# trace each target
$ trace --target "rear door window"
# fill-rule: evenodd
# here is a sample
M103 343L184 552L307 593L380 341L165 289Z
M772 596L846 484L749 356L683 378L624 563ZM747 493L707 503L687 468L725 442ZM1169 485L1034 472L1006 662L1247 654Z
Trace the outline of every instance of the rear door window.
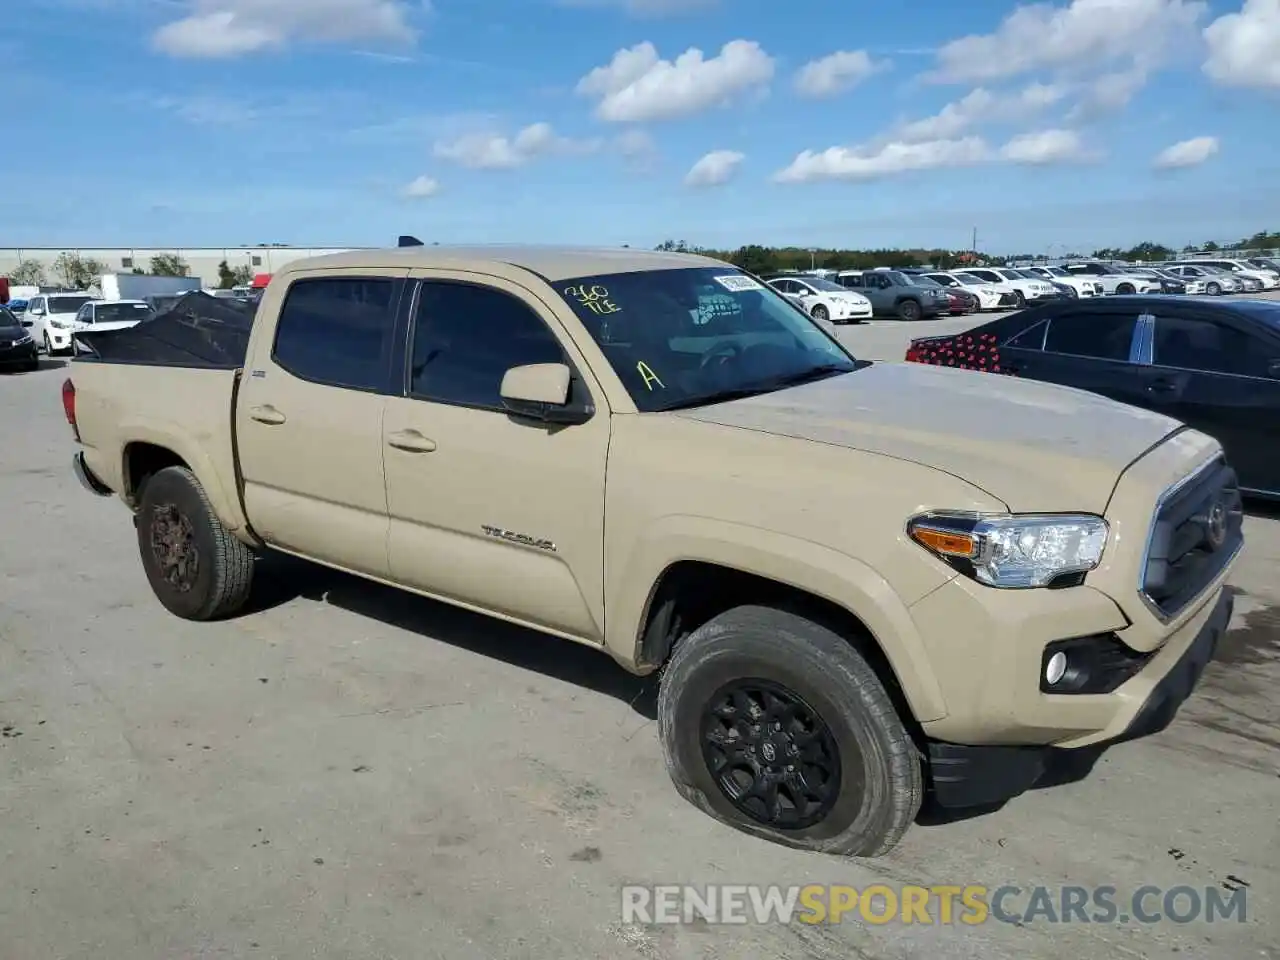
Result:
M1185 317L1156 316L1153 349L1153 365L1189 370L1254 377L1266 377L1270 358L1275 352L1271 346L1255 336L1231 326L1205 319Z
M1043 347L1044 352L1122 362L1129 362L1137 323L1137 313L1087 312L1063 313L1051 319Z

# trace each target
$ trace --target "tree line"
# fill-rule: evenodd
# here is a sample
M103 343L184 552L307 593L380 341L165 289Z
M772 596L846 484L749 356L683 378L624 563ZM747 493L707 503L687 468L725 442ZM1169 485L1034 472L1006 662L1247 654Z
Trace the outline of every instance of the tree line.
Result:
M678 240L668 240L657 245L656 250L695 253L726 261L755 274L794 270L829 269L869 269L880 266L891 267L935 266L940 269L960 269L967 266L988 265L1001 266L1010 262L1041 261L1051 258L1043 252L999 256L978 251L935 248L894 249L890 248L869 249L774 247L752 244L728 250L699 247ZM1261 231L1236 243L1207 242L1199 246L1191 245L1178 249L1158 243L1146 241L1127 248L1101 248L1088 254L1065 250L1054 254L1053 260L1093 259L1141 262L1172 260L1181 252L1239 249L1260 251L1280 249L1280 232Z
M39 260L23 260L8 276L14 285L44 286L49 284L50 274L57 284L69 289L83 290L94 284L99 276L111 272L98 260L65 250L54 261L49 272ZM170 277L185 277L189 275L190 267L179 255L164 253L151 258L148 269L133 268L131 274ZM224 259L219 265L219 286L224 289L251 283L253 270L247 264L232 269Z

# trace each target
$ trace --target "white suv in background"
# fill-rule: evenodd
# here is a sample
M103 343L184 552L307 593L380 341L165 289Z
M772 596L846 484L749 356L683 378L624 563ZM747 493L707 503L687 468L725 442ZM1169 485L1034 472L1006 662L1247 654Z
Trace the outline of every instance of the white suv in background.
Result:
M1105 290L1101 282L1093 278L1071 273L1062 267L1054 266L1033 266L1024 268L1024 272L1029 272L1045 278L1050 281L1067 285L1076 290L1078 296L1082 297L1105 296Z
M967 268L964 272L991 283L1004 284L1013 288L1019 301L1016 305L1019 309L1027 302L1052 299L1058 296L1056 288L1046 280L1025 277L1018 271L1007 268Z
M30 331L38 346L51 355L57 352L72 350L72 335L78 313L85 304L95 299L89 293L43 293L30 298L24 319L31 321Z
M1017 303L1017 293L1012 286L988 282L962 271L924 273L923 276L933 280L945 287L953 287L969 292L978 298L980 311L991 311L1014 308Z
M1066 265L1065 269L1072 275L1086 277L1102 284L1104 290L1107 295L1121 295L1161 293L1164 287L1157 278L1129 272L1124 268L1101 262L1080 262Z

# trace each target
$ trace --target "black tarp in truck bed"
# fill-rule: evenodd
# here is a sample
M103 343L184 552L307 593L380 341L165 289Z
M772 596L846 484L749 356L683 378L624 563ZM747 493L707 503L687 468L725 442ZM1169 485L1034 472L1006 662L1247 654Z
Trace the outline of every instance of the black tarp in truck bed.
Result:
M78 339L93 351L91 356L104 361L113 362L229 369L243 367L256 307L232 300L216 298L200 292L194 292L183 297L162 314L127 329L97 332L88 329L77 334Z

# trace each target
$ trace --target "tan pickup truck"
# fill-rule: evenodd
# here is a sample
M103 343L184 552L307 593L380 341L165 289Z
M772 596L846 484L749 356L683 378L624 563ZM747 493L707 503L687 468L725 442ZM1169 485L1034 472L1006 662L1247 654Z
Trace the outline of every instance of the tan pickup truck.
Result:
M279 550L598 648L637 675L660 671L660 738L672 779L686 799L745 832L791 846L851 855L882 855L899 840L927 796L944 808L994 803L1034 786L1057 749L1096 747L1160 730L1190 693L1232 613L1226 582L1243 543L1241 498L1217 442L1167 418L1066 388L937 367L859 362L823 327L752 276L711 258L627 250L411 247L304 259L279 271L244 324L167 317L88 341L95 355L76 359L62 399L80 445L73 466L89 490L119 497L133 510L143 568L159 601L177 616L200 620L233 615L247 600L258 552Z

